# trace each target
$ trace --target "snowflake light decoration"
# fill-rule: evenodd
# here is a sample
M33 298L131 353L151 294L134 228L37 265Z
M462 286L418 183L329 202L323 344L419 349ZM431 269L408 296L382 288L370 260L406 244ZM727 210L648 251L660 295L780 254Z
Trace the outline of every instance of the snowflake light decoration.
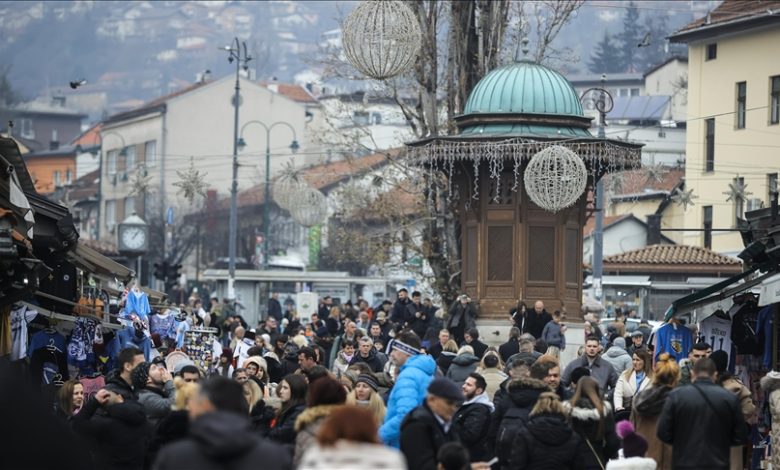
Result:
M195 168L193 159L191 158L189 168L185 171L176 171L180 180L172 184L180 189L177 192L178 195L182 195L191 205L197 196L205 197L208 185L205 181L205 175Z
M655 164L644 167L644 170L646 182L647 185L651 185L655 183L660 183L663 181L664 177L668 171L666 167L660 164Z
M688 190L684 191L677 187L674 192L671 196L672 201L676 203L679 206L684 208L686 211L689 205L693 206L694 204L693 200L699 197L693 194L693 189Z
M728 184L729 190L722 193L728 196L726 200L727 202L739 200L745 200L747 196L751 195L754 193L746 191L747 185L742 179L738 177L733 180L733 182Z

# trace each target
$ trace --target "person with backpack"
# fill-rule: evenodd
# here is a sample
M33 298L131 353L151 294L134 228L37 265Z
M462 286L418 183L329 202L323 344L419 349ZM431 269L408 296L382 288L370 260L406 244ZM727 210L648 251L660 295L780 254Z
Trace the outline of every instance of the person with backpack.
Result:
M574 395L570 401L563 403L568 414L572 428L584 441L588 452L584 452L581 468L588 470L603 470L608 460L616 457L620 446L620 442L615 431L615 423L611 404L607 401L602 399L598 382L592 377L587 376L579 379Z
M542 393L552 390L542 381L526 377L513 378L508 384L506 395L498 398L495 403L496 409L491 420L490 430L488 434L488 442L494 445L494 456L498 458L502 468L508 465L515 436L519 430L524 428L529 419L530 413Z

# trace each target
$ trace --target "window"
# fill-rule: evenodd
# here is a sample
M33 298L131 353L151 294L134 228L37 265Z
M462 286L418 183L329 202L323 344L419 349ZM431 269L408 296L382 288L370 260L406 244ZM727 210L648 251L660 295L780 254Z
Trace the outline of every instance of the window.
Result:
M767 175L767 206L770 205L773 198L773 195L777 192L778 188L777 184L778 182L778 173L771 173Z
M133 171L135 169L136 161L136 148L133 144L125 149L126 153L126 165L125 167L127 172Z
M365 126L369 124L369 113L365 111L354 111L353 116L353 120L355 125L360 126Z
M129 216L136 212L135 207L135 198L133 197L127 197L124 201L124 211L125 217Z
M52 129L51 137L51 141L54 142L58 142L58 130L56 129Z
M717 57L717 43L711 43L713 44L708 44L706 47L706 59L707 61L716 59Z
M114 228L116 224L116 200L107 200L105 207L105 223L106 227L109 232L113 232Z
M736 85L736 129L745 129L746 109L746 82L738 82Z
M705 248L712 249L712 235L713 215L713 211L712 206L703 206L703 220L704 238L703 242Z
M58 170L53 172L53 178L54 186L56 187L60 187L62 182L61 179L61 172Z
M631 88L630 91L630 96L638 96L640 95L639 91L640 92L639 88Z
M34 132L32 119L25 118L20 119L21 123L21 135L23 138L34 139L35 137L35 132Z
M115 175L117 170L118 150L112 150L107 152L107 167L108 175Z
M148 167L152 167L156 165L157 156L156 153L156 141L149 141L145 143L145 149L144 153L146 165Z
M380 125L382 122L382 117L381 113L377 112L373 112L371 115L372 124L375 125Z
M66 185L70 185L72 182L72 172L70 168L69 167L66 171L65 183Z
M715 131L715 118L705 119L705 171L710 172L714 171Z
M734 214L735 216L734 221L735 227L739 218L744 218L745 198L738 196L734 198ZM738 177L733 179L733 185L736 187L740 187L744 188L744 177Z
M770 78L770 124L776 124L780 123L780 76L774 76Z

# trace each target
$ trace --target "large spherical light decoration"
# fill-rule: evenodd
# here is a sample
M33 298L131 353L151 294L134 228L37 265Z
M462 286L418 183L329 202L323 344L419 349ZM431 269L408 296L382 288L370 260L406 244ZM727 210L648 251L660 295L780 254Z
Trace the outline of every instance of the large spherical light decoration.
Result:
M327 201L324 195L319 191L309 186L303 185L294 198L293 197L287 208L294 220L301 225L305 227L310 227L324 222L327 216Z
M305 184L296 174L284 174L275 181L272 187L272 197L279 207L286 209L288 209L292 201L297 195L299 193L306 188Z
M536 205L550 212L557 212L576 203L585 190L587 179L587 170L583 161L572 151L565 147L558 145L554 145L539 152L532 157L524 173L524 182L527 194Z
M372 0L362 2L347 17L342 27L342 44L347 60L361 73L374 79L383 80L400 74L415 61L421 45L421 33L417 17L405 1L393 0Z

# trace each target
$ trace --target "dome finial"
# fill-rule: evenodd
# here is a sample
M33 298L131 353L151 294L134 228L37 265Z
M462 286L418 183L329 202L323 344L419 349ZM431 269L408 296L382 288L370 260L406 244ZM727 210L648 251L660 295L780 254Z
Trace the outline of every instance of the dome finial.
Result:
M521 24L519 30L521 37L520 41L518 43L517 49L515 55L515 62L529 61L527 57L529 52L529 40L527 34L527 24L525 18L521 18Z

